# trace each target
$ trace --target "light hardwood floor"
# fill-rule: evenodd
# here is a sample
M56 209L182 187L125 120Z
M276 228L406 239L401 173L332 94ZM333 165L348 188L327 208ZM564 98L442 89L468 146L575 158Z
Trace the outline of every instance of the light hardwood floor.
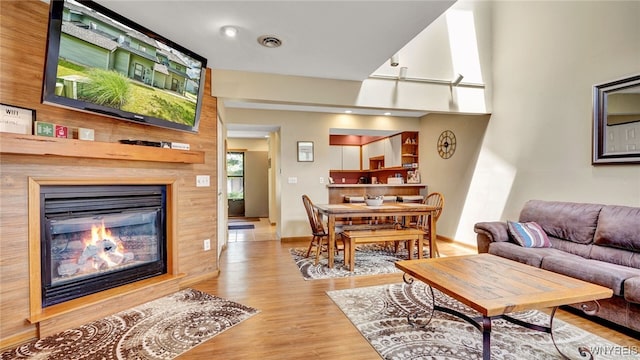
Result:
M228 247L221 256L221 274L217 278L199 283L192 287L202 291L260 309L260 313L217 336L183 355L179 359L243 359L338 359L361 360L379 359L378 354L360 334L325 292L329 290L402 282L402 274L356 277L337 279L304 281L289 253L289 248L306 246L307 242L281 242L274 239L273 227L264 222L258 223L255 230L235 230L231 232ZM623 346L632 347L640 351L640 340L631 337L567 312L560 310L557 317ZM439 250L443 256L467 254L473 251L448 242L438 242Z

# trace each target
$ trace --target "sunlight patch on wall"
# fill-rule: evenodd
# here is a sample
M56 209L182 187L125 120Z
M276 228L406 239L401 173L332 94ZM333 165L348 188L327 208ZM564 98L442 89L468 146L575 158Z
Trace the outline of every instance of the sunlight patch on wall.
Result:
M459 73L464 76L463 82L470 82L483 83L474 18L473 12L469 10L452 10L446 12L446 20L448 29L453 70L452 78L455 78Z
M516 168L503 160L490 150L483 148L479 156L467 195L456 232L455 239L469 244L476 245L476 237L472 227L478 222L500 220L505 208L507 200L510 194L516 174Z

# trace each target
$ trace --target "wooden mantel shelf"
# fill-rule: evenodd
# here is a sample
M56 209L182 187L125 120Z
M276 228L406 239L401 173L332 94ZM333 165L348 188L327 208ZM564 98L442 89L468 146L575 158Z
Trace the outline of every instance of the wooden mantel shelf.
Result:
M204 152L189 150L181 150L114 143L99 142L70 139L6 133L0 133L0 154L32 155L103 159L160 162L198 164L204 164Z

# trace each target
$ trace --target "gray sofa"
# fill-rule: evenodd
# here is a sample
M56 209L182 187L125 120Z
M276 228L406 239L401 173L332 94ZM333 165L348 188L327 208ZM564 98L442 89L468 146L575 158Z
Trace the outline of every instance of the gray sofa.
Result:
M493 254L597 284L611 288L614 294L612 298L599 301L601 308L596 316L635 331L640 331L640 208L634 207L579 203L531 200L526 203L521 211L518 222L534 222L540 225L551 243L551 247L523 247L516 242L508 229L507 222L479 222L474 227L477 237L478 252ZM571 305L578 308L579 304Z

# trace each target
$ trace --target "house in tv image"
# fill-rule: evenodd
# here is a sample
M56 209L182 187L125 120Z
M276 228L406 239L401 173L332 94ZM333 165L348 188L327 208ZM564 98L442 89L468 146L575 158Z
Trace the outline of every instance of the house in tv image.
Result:
M65 2L65 6L62 21L57 73L56 95L74 99L92 97L87 84L100 79L91 77L95 71L116 72L127 78L132 87L121 90L129 95L129 91L143 91L150 88L166 90L171 96L157 99L159 109L162 102L185 102L186 111L190 113L195 112L200 70L196 61L190 61L189 57L165 46L142 33L133 30L93 10L72 2ZM117 96L121 101L108 102L101 105L127 110L127 106L136 106L124 103L132 96ZM135 112L144 112L144 109L135 109ZM184 119L193 118L192 114ZM170 120L175 120L174 113ZM99 101L92 98L92 102Z

